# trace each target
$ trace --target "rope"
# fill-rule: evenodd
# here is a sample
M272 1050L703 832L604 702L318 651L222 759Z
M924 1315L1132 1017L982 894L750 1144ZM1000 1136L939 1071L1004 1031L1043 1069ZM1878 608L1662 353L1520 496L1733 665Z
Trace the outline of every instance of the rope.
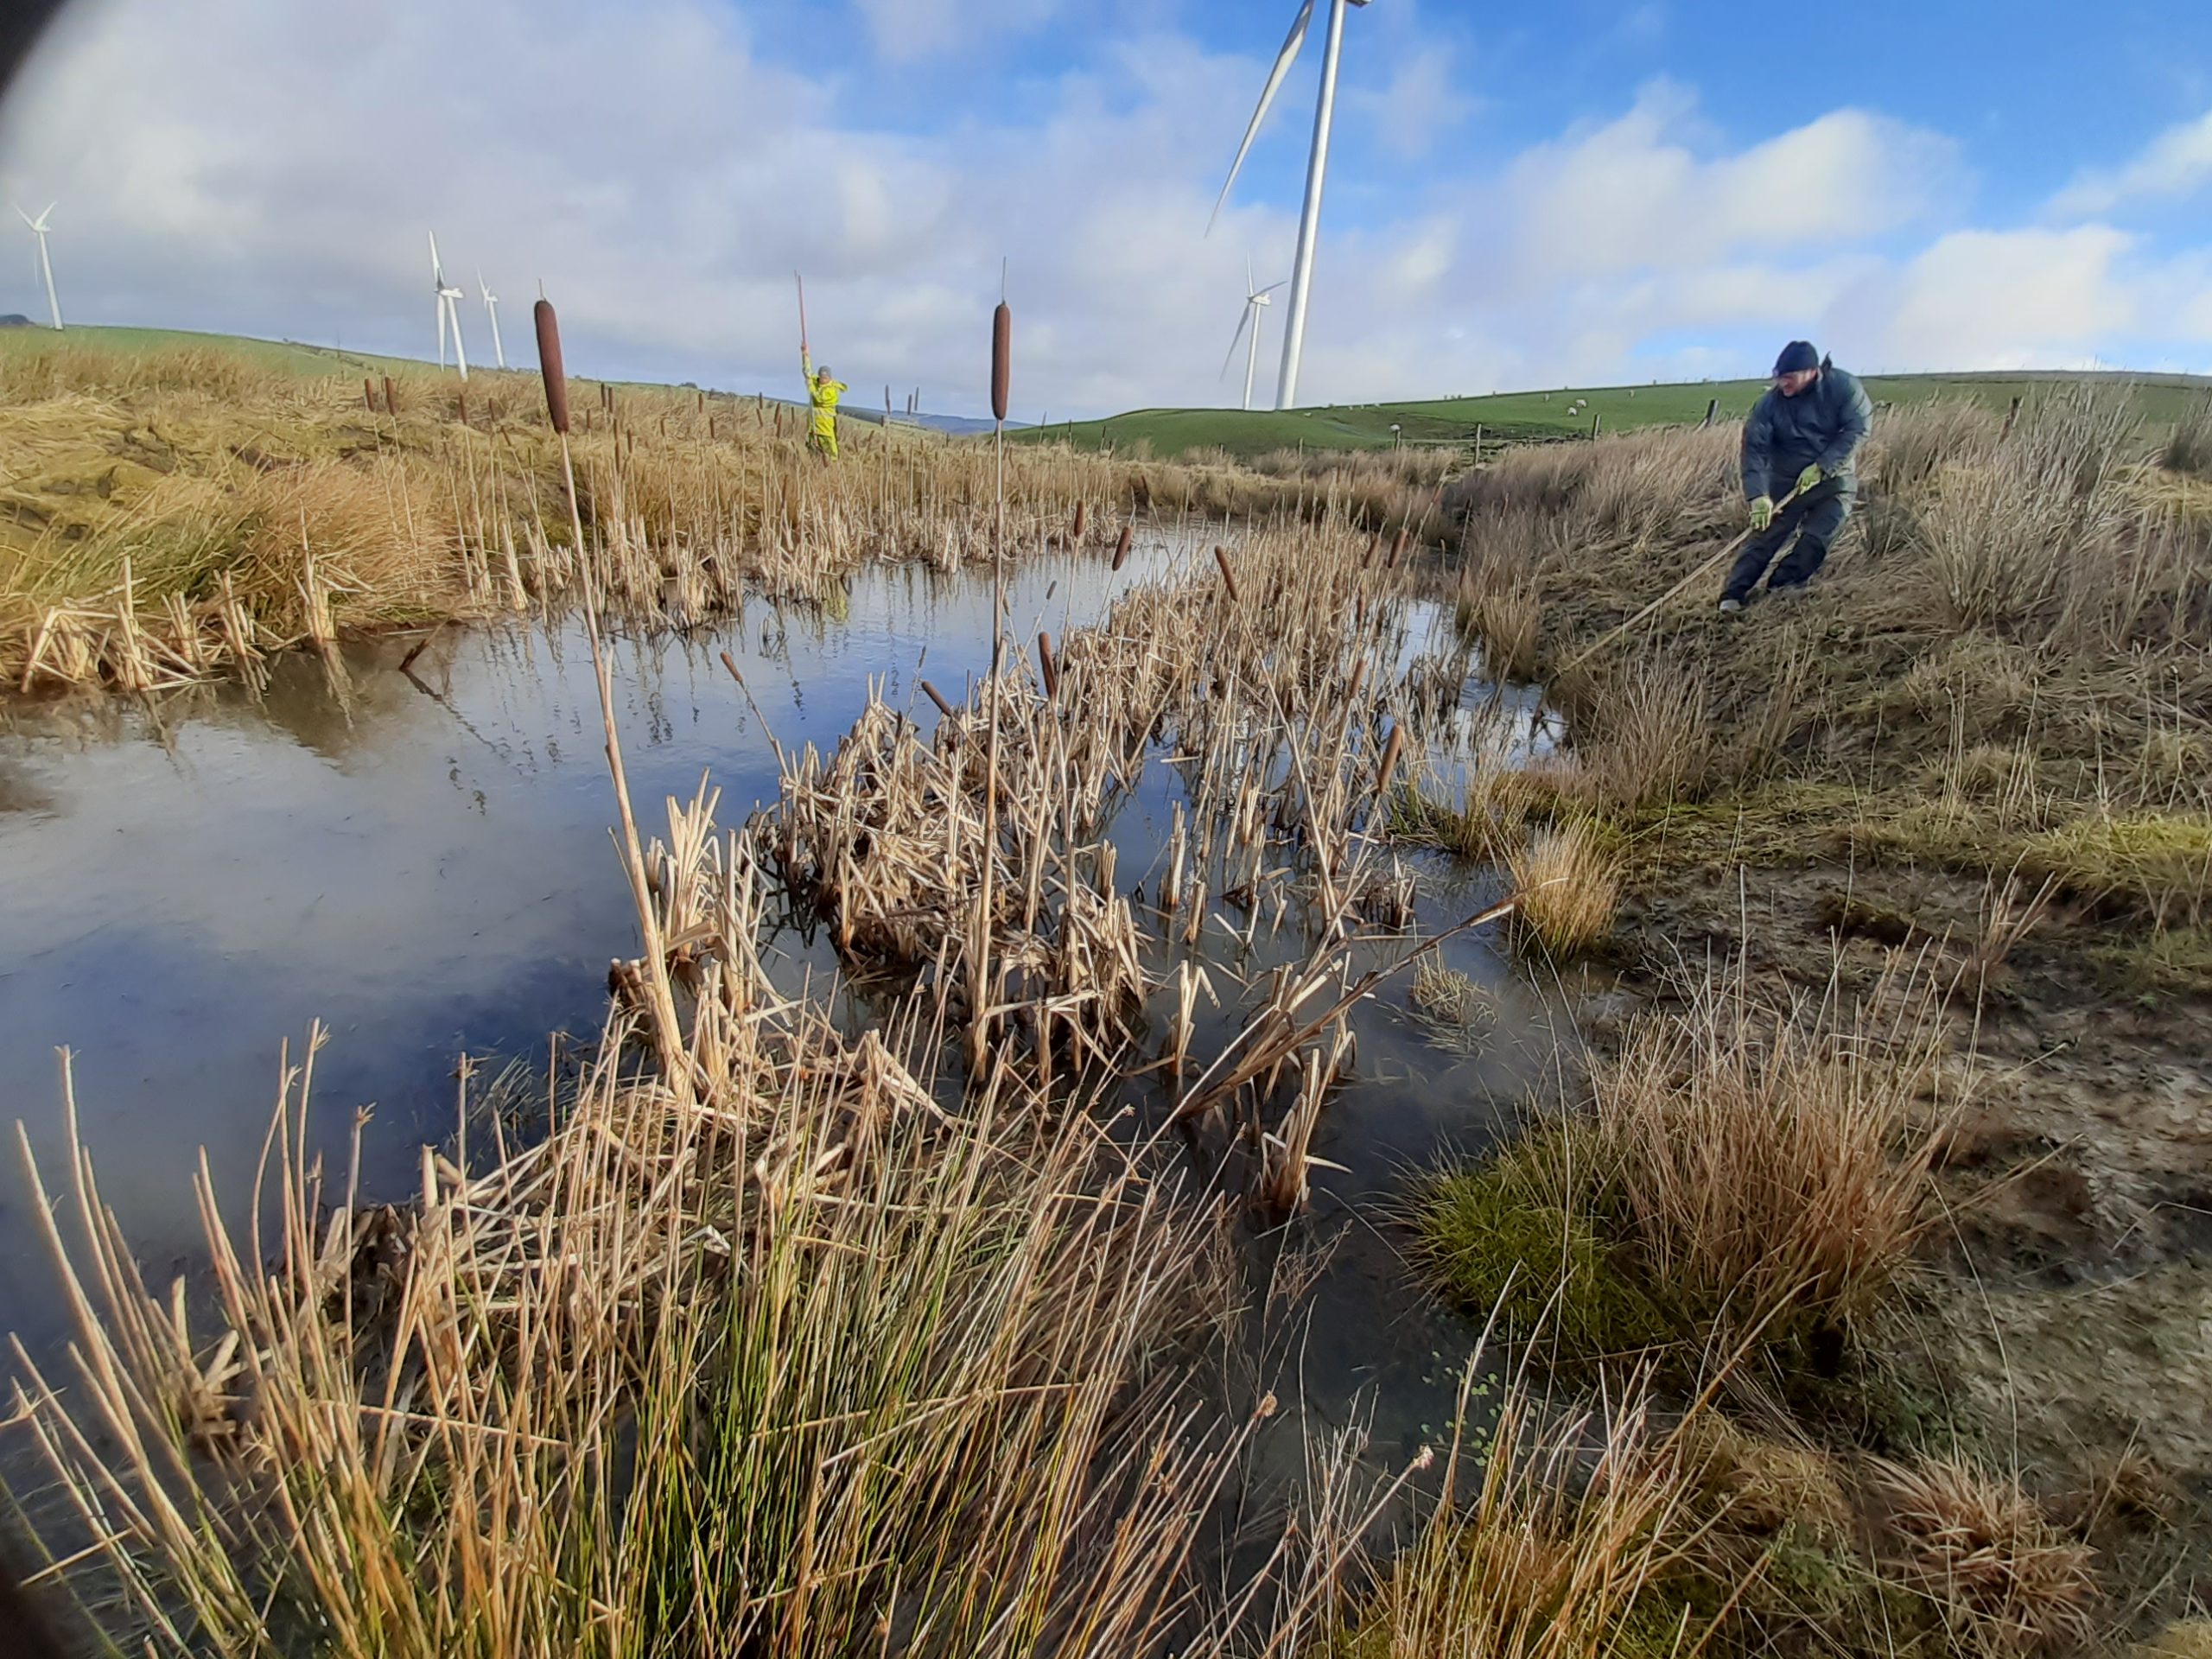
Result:
M1562 677L1651 615L1724 560L1735 554L1758 530L1748 528L1645 607L1605 635L1568 662L1552 677L1555 679ZM1777 518L1802 493L1795 487L1774 506Z

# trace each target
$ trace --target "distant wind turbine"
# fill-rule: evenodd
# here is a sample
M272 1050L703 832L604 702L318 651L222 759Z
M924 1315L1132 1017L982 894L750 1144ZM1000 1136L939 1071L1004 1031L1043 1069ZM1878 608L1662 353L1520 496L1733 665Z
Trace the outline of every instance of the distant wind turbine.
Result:
M1285 285L1281 281L1263 289L1255 288L1250 265L1248 260L1248 291L1238 324L1224 358L1222 374L1225 376L1239 341L1249 328L1250 336L1247 347L1248 358L1242 407L1248 411L1251 405L1262 308L1271 305L1270 294Z
M48 299L52 327L58 332L63 327L48 246L48 219L55 204L52 202L35 219L17 207L16 210L37 238L40 266Z
M491 332L494 345L496 365L502 370L506 368L498 322L496 308L499 298L487 288L480 269L478 275L480 291L488 315Z
M1287 410L1295 399L1332 122L1344 26L1348 5L1365 6L1369 0L1329 0L1329 16L1313 134L1289 302L1276 407ZM1267 81L1213 213L1217 217L1275 95L1303 45L1316 0L1304 0Z
M439 365L442 371L447 360L447 338L448 327L451 332L453 355L461 380L466 381L467 372L457 304L465 296L465 289L449 285L443 276L434 233L429 233L429 241L437 308L440 357Z

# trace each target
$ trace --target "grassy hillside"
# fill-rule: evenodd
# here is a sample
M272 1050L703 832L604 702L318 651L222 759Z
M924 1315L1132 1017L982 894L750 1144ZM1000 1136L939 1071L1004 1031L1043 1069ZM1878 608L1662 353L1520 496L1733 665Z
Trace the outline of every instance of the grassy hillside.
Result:
M420 370L424 365L414 359L345 351L329 347L185 330L104 326L70 326L60 338L42 326L0 328L0 362L48 350L60 343L73 348L114 353L122 357L205 349L238 357L258 369L294 372L307 377L327 376L351 367L379 373Z
M1741 419L1765 388L1764 380L1738 380L1508 393L1457 399L1326 406L1287 411L1203 409L1141 409L1101 421L1057 423L1023 435L1128 452L1147 442L1155 456L1176 455L1200 448L1217 448L1243 460L1282 448L1351 450L1389 448L1395 423L1406 442L1467 442L1480 425L1485 435L1526 438L1588 433L1596 416L1608 431L1697 423L1714 398L1723 419ZM2002 410L2013 398L2060 383L2094 378L2134 381L2137 410L2148 423L2171 426L2190 399L2212 391L2212 379L2172 375L2134 377L2021 373L1869 377L1868 390L1877 402L1905 404L1952 397ZM1584 407L1567 413L1579 398Z
M435 367L429 360L357 352L329 346L197 331L111 326L72 326L60 338L42 326L0 328L0 367L62 345L74 351L111 353L120 359L201 351L219 353L253 370L315 378L348 373L400 376L423 372ZM855 405L842 411L848 417L880 423L882 412ZM471 358L472 384L479 376L496 379L502 372ZM535 380L537 372L533 361L503 372ZM658 384L612 380L606 383L624 389L655 389ZM770 395L768 401L791 404L796 400ZM520 321L527 339L527 315Z

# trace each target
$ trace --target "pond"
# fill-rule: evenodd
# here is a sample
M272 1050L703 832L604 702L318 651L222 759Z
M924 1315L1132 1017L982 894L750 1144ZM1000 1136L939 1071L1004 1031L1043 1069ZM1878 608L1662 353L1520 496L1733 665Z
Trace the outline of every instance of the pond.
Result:
M576 626L448 629L408 662L413 636L350 644L334 659L284 658L264 688L211 687L160 704L92 699L14 708L0 741L0 1105L21 1122L50 1188L67 1181L57 1046L73 1051L78 1128L152 1284L188 1271L201 1252L192 1178L200 1158L234 1219L251 1185L277 1089L282 1043L299 1057L313 1021L329 1031L315 1065L315 1132L334 1168L342 1166L357 1110L368 1110L364 1174L372 1198L411 1191L419 1144L449 1137L461 1055L478 1061L476 1089L502 1061L545 1065L553 1033L589 1042L605 1014L608 960L637 953L635 920L609 834L614 815L589 653ZM1421 1295L1402 1263L1388 1211L1407 1173L1452 1147L1484 1145L1562 1053L1554 1001L1484 933L1449 940L1444 959L1478 987L1486 1014L1471 1035L1440 1046L1395 982L1356 1012L1357 1071L1324 1114L1312 1212L1252 1242L1258 1250L1325 1250L1327 1264L1295 1344L1299 1386L1325 1421L1371 1411L1380 1446L1415 1444L1438 1421L1472 1333ZM923 677L954 697L989 664L992 587L987 569L945 578L914 567L873 566L856 576L842 616L758 603L711 629L613 642L617 717L643 830L665 823L661 802L712 779L728 828L777 792L771 743L833 745L861 711L873 680L895 707L921 706ZM1175 574L1203 553L1186 536L1154 532L1116 574L1099 555L1054 552L1022 563L1007 583L1014 639L1097 620L1120 591ZM0 1323L46 1351L65 1328L27 1179L13 1166L0 1182ZM1419 925L1439 931L1496 895L1496 876L1440 856L1419 856ZM1143 877L1164 840L1173 773L1163 767L1116 820L1123 872ZM1461 697L1493 734L1502 715L1516 753L1546 740L1534 695L1471 682ZM836 963L819 939L785 931L769 953L779 980L828 983ZM1408 613L1402 658L1410 663L1451 631L1442 607L1416 601ZM1294 940L1230 963L1234 973L1300 954ZM759 715L720 660L726 651L745 676Z

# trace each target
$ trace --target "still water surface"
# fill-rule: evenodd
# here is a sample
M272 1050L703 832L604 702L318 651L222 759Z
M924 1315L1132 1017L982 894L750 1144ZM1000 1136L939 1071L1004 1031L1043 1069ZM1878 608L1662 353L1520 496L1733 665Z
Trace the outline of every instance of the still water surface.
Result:
M270 1119L284 1039L297 1054L313 1020L331 1033L315 1066L315 1124L338 1167L358 1109L372 1108L365 1173L372 1198L407 1194L421 1145L450 1135L458 1056L544 1060L550 1033L594 1036L604 1012L608 959L636 953L634 919L609 837L613 812L588 651L574 628L449 631L402 673L406 638L348 645L336 665L288 658L263 692L215 687L155 707L110 698L15 709L0 737L0 1120L20 1119L50 1184L67 1179L57 1046L73 1051L79 1129L157 1285L200 1255L191 1177L203 1147L217 1190L238 1214ZM1255 1248L1328 1245L1332 1262L1296 1347L1298 1378L1327 1421L1365 1401L1383 1448L1417 1441L1438 1421L1471 1332L1412 1287L1382 1211L1407 1170L1452 1145L1479 1147L1559 1052L1546 1001L1488 938L1460 936L1445 957L1484 988L1496 1018L1464 1052L1432 1043L1394 984L1357 1011L1357 1075L1331 1103L1316 1151L1344 1170L1317 1172L1314 1213ZM728 827L776 791L768 739L717 653L736 658L777 741L831 746L861 712L873 678L895 706L920 705L924 675L953 697L989 664L991 597L988 571L948 579L917 569L873 567L857 578L843 619L757 605L715 630L613 645L618 718L643 831L665 822L660 803L712 776ZM1120 591L1182 569L1197 550L1158 536L1116 575L1095 555L1032 560L1008 583L1014 639L1096 620ZM0 1174L0 1325L43 1349L62 1329L27 1183L11 1157ZM1421 925L1439 930L1495 895L1494 877L1433 857L1420 863ZM1116 823L1123 872L1146 880L1177 785L1163 767ZM823 981L835 964L821 946L785 935L774 953L779 979ZM1446 622L1434 606L1415 606L1404 652L1410 659ZM1516 696L1507 709L1531 729L1534 700Z

